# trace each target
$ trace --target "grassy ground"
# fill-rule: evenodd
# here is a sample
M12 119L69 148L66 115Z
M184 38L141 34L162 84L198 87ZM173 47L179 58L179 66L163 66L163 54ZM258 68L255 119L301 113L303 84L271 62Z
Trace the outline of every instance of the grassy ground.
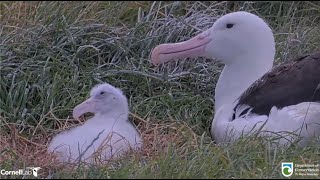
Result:
M288 149L271 149L268 144L259 139L242 139L235 145L218 146L212 143L208 135L213 112L213 95L215 84L223 66L217 62L209 59L203 59L175 62L158 67L153 67L150 62L150 52L156 45L166 42L176 42L187 39L210 27L218 17L232 11L245 10L262 16L274 30L277 49L276 64L304 53L310 53L320 48L320 2L314 2L143 2L0 2L0 60L1 65L0 94L0 169L12 170L21 169L28 166L39 166L43 168L39 171L40 177L53 178L271 178L283 178L281 171L281 162L292 162L300 164L310 164L319 163L319 141L304 149L293 146ZM117 162L113 162L105 166L86 169L79 167L72 169L57 165L51 157L45 153L46 146L52 135L65 128L80 124L72 119L71 113L73 108L87 97L91 87L100 82L108 82L122 89L129 99L131 118L138 127L148 145L142 154L132 154ZM22 178L19 176L0 176L2 178ZM304 176L291 176L296 179ZM34 178L32 175L23 178Z

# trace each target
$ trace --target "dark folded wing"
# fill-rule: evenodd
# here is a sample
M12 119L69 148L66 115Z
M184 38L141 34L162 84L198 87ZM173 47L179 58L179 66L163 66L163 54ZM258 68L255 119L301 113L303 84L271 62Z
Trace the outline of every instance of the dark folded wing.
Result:
M272 107L275 106L278 108L282 108L286 106L293 105L303 102L313 102L320 101L320 90L318 87L320 83L320 51L319 51L311 55L307 55L300 57L296 59L280 65L274 68L267 73L259 79L242 94L237 105L234 110L241 104L247 104L253 108L252 112L257 114L264 115L268 115Z

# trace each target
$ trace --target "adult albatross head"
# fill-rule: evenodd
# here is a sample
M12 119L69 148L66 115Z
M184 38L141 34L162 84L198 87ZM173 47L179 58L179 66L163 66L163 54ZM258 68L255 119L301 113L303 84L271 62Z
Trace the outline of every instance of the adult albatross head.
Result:
M272 68L275 54L275 44L273 34L271 28L262 19L255 15L247 12L240 11L228 14L221 17L214 23L212 27L187 41L176 43L162 44L154 48L151 57L151 61L155 65L177 59L188 58L205 57L213 59L217 59L224 63L225 67L220 77L215 90L215 110L217 111L224 104L228 104L233 102L256 80Z
M262 61L251 57L263 54L270 54L269 61L273 62L273 57L275 53L274 37L271 29L262 19L255 15L247 12L240 11L228 14L223 16L216 21L211 28L184 42L166 44L162 44L154 48L151 57L152 63L156 65L162 63L175 59L203 57L218 59L227 65L235 63L245 63L243 61ZM250 57L247 59L242 59L246 57Z

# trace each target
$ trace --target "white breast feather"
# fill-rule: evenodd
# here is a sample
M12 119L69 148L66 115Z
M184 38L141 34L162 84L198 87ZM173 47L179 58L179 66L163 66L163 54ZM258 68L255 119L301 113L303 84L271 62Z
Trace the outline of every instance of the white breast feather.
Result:
M299 138L304 138L298 142L299 145L304 146L315 136L320 136L320 103L311 102L304 102L299 104L286 107L280 109L273 107L270 112L269 116L259 115L249 112L253 109L247 105L241 105L235 110L236 118L232 121L219 123L220 128L215 130L215 136L220 139L216 141L220 142L225 141L220 138L227 138L232 141L238 139L242 135L251 135L259 130L260 135L267 137L280 138L276 141L283 145L288 145L288 143L293 142L299 140ZM225 116L230 110L230 106L229 108L224 107L227 109L219 111L221 117ZM240 113L249 108L250 108L248 112L240 117Z

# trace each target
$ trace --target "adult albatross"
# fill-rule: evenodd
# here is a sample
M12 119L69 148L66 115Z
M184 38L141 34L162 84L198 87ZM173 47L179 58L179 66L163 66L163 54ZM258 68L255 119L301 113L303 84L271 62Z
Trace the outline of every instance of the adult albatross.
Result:
M174 59L204 57L218 59L225 65L217 83L215 91L215 113L211 128L211 136L218 143L225 142L238 139L241 135L248 134L260 131L261 135L266 135L279 134L284 131L290 134L281 134L281 138L278 142L284 146L299 139L296 135L300 135L299 145L304 146L311 140L313 136L319 136L320 130L320 52L303 56L289 62L280 65L272 69L275 53L275 46L274 37L271 29L262 19L255 15L247 12L239 11L222 16L214 23L212 27L189 40L178 43L162 44L153 49L151 56L152 63L156 65L167 62Z
M127 99L121 90L107 83L103 83L95 86L90 93L90 98L75 107L73 111L73 117L77 119L83 114L87 112L95 113L93 117L89 119L83 124L68 131L59 134L53 138L48 147L48 151L56 153L60 162L78 162L82 161L93 165L96 162L107 161L112 158L116 158L131 149L135 149L140 148L142 144L142 140L139 133L133 125L128 119L129 111Z

